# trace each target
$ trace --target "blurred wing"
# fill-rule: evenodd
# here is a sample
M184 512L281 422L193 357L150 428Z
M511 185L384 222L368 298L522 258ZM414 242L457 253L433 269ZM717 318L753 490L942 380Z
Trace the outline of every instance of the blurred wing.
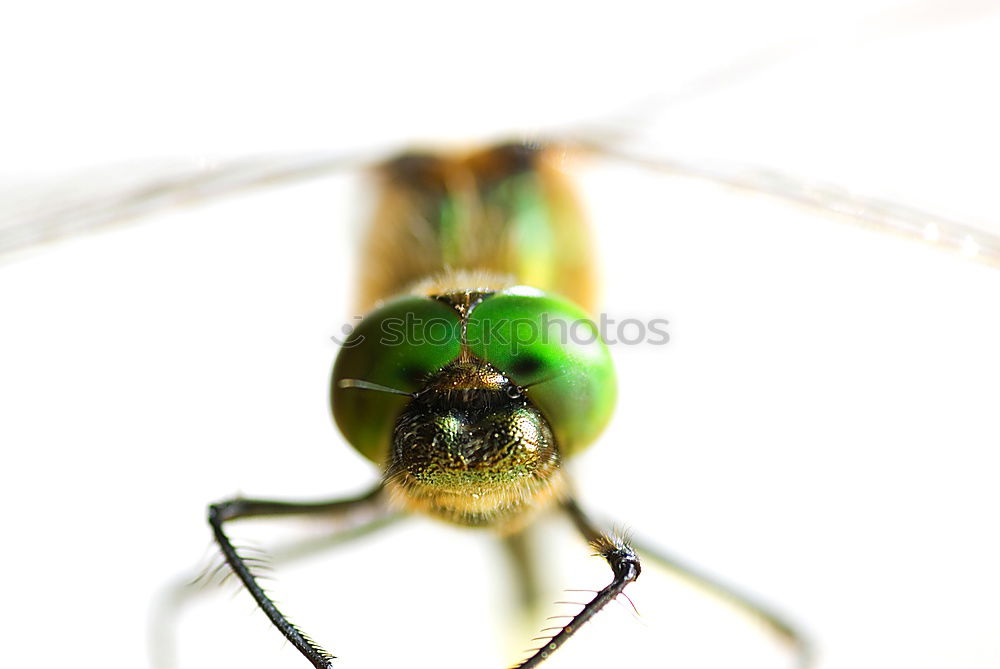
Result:
M121 166L108 170L97 170L62 181L57 185L30 185L4 188L0 193L0 256L41 243L95 230L114 224L135 219L176 206L207 202L250 189L294 183L371 165L375 156L352 156L318 153L249 157L213 163L191 164L169 163Z
M879 231L933 245L1000 268L1000 221L984 222L977 224L957 220L887 200L854 193L842 187L826 183L811 181L761 166L692 161L650 155L593 142L583 142L579 145L584 152L588 152L666 174L703 180L750 192L764 194L826 213L840 216Z
M642 139L635 133L664 112L754 76L805 51L878 38L890 32L907 32L948 21L966 21L996 10L992 5L976 0L960 0L943 10L934 2L919 2L852 21L834 30L824 23L821 31L750 52L731 63L703 71L681 85L668 88L621 111L618 118L607 118L552 137L557 143L579 146L585 150L673 175L698 178L749 191L763 193L831 213L845 215L880 230L935 243L995 265L1000 264L1000 238L995 232L884 200L860 196L828 184L816 183L764 168L685 161L624 151L614 144ZM325 153L248 157L215 163L135 165L77 175L58 185L6 187L0 189L0 257L24 248L135 219L175 206L211 201L248 189L297 182L374 164L382 152L350 156Z
M295 183L376 164L375 153L363 157L319 153L245 158L201 165L181 164L140 165L93 172L51 186L6 187L0 194L0 257L35 245L129 221L173 207L207 202L251 189ZM632 151L594 141L576 140L571 143L586 152L671 175L699 179L751 192L760 193L831 214L835 214L877 230L932 244L994 266L1000 266L1000 236L994 232L999 226L975 225L887 200L856 194L838 186L807 180L765 167L684 160Z

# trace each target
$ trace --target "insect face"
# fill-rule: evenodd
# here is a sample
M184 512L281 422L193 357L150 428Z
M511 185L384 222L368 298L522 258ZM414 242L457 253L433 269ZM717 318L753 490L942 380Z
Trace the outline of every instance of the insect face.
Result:
M549 422L526 396L525 391L489 364L478 359L453 363L437 373L406 407L396 422L388 478L394 489L405 497L407 505L464 525L513 527L521 525L526 518L525 510L544 506L542 502L558 493L564 487L560 471L560 456Z

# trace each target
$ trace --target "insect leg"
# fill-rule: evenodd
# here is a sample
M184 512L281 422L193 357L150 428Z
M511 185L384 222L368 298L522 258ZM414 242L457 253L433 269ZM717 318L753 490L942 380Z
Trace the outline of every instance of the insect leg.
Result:
M529 611L538 608L540 597L539 577L532 549L534 548L529 527L515 534L507 536L502 539L504 549L510 560L519 589L520 603L524 610Z
M374 518L390 513L380 485L359 497L315 503L296 503L267 500L236 498L208 506L208 520L226 561L274 626L318 669L326 669L331 666L332 655L306 636L284 616L260 585L244 559L233 545L223 528L224 523L238 518L302 514L338 516L353 512L368 513Z
M708 591L723 600L747 613L768 627L782 639L795 653L797 669L807 669L813 665L814 657L811 643L805 634L792 623L766 605L735 587L727 584L678 558L657 548L652 547L644 541L630 538L631 543L639 553L653 562L675 573L696 586Z
M781 615L736 587L727 584L682 560L630 535L629 542L638 553L655 563L677 574L694 585L706 590L757 619L768 627L790 646L796 657L796 669L807 669L812 666L814 657L811 644L805 634ZM584 514L574 500L565 505L577 526L587 535L580 523L586 523L591 527L595 526Z
M554 652L564 644L566 640L599 611L621 594L626 586L637 579L641 570L638 558L633 550L623 539L605 534L590 520L572 499L564 503L564 507L583 536L607 561L613 572L613 578L610 584L598 592L570 622L565 625L527 660L517 665L517 669L531 669L538 666Z

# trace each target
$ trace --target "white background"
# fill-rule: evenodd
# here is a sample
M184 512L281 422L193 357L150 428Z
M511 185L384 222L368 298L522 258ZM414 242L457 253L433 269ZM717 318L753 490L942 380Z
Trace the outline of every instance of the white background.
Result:
M1000 662L997 380L1000 376L1000 271L771 200L599 163L579 168L598 234L609 316L670 319L670 345L616 347L621 404L609 432L573 466L585 502L766 599L798 619L817 639L823 668L996 667ZM996 83L1000 20L987 3L768 2L647 5L372 3L339 6L286 3L267 12L238 3L37 3L6 12L0 32L4 95L0 169L7 184L59 183L85 168L155 157L188 160L280 150L345 150L493 136L605 119L726 64L777 54L781 59L701 98L655 109L638 132L647 151L753 162L978 221L1000 220ZM327 180L160 215L136 226L46 247L0 265L0 403L3 593L3 666L141 666L148 662L148 630L158 628L182 667L304 667L304 662L232 587L185 602L175 628L154 614L156 598L210 554L204 504L235 493L305 499L361 490L377 473L346 447L329 418L326 397L334 334L350 314L354 237L366 204L356 172ZM292 618L351 667L499 667L514 660L541 621L513 625L506 570L485 536L418 521L346 550L279 567L275 590ZM651 567L629 591L642 617L614 605L550 661L548 667L784 667L789 659L752 622ZM559 524L546 526L553 582L565 588L601 588L608 571ZM239 536L265 543L278 530L247 523Z

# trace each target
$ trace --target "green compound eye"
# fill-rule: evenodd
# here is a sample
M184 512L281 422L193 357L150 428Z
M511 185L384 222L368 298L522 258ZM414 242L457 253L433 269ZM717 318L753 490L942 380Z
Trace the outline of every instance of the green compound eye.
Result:
M549 421L563 455L568 456L580 451L598 436L610 418L616 398L615 374L609 352L601 339L597 328L584 311L569 301L543 293L527 294L525 289L515 288L487 299L473 309L467 324L467 344L473 353L493 365L519 385L528 386L527 395Z
M341 387L341 381L347 379L363 381L409 393L419 390L425 379L456 358L460 351L460 322L458 313L447 305L429 298L408 296L390 302L367 315L355 329L343 346L335 362L331 386L331 399L334 417L340 429L351 445L367 458L378 464L384 463L391 441L395 419L411 398L404 395L356 387Z

